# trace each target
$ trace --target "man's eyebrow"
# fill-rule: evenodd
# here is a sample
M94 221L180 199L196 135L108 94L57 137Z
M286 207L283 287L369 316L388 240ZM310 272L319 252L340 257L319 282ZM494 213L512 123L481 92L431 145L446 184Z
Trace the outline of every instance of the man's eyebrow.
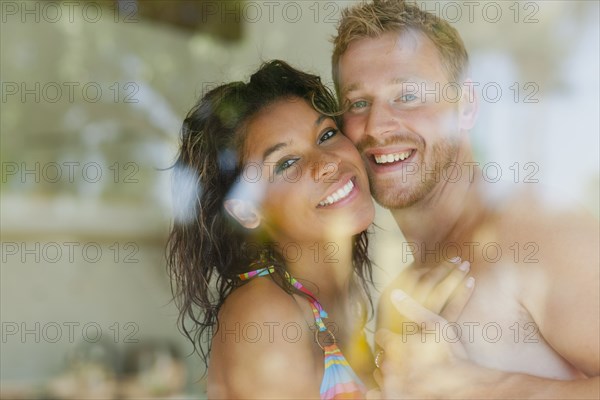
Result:
M414 77L397 77L390 80L388 84L395 85L401 85L409 83L420 83L425 81ZM342 88L341 92L343 96L350 92L362 89L362 84L358 83L352 83L348 85L343 87Z
M287 146L289 143L280 142L266 149L263 153L263 164L266 159L269 156L273 153ZM316 129L324 120L328 119L332 119L332 117L324 114L320 114L318 118L316 119L314 125Z
M342 95L346 95L349 92L357 90L361 88L363 86L359 83L351 83L351 84L344 86L343 86L341 91Z
M390 83L394 85L398 85L424 83L427 81L424 79L412 76L408 76L410 77L399 77L392 79Z

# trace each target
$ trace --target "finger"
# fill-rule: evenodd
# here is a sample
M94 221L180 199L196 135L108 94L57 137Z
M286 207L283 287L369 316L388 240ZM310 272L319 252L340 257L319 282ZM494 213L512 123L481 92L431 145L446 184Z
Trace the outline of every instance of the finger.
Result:
M402 330L405 323L407 322L405 318L398 313L395 307L392 303L391 298L392 287L387 287L380 296L376 317L377 315L377 328L386 328L396 333L400 333Z
M398 287L400 284L404 289L412 288L416 285L421 276L423 275L424 271L422 268L417 268L414 263L402 269L395 279L394 281Z
M401 361L403 357L405 345L404 346L405 341L402 339L404 334L397 334L387 329L379 329L374 336L376 346L382 350L382 354L379 361L380 366L380 370L384 370L386 365L387 361L391 359L397 361ZM392 361L393 365L396 361Z
M383 349L384 351L388 348L388 344L391 339L392 341L394 337L399 335L394 334L391 330L386 329L379 329L375 334L374 338L377 345Z
M391 297L392 303L398 312L410 321L419 324L424 324L427 330L433 329L436 324L443 324L447 322L440 316L427 309L410 297L404 292L398 289L396 289L391 292Z
M378 369L377 369L373 372L373 376L376 382L379 387L382 387L383 383L383 377L382 372Z
M457 321L473 293L475 285L475 278L472 277L468 277L463 284L458 287L446 305L440 313L440 316L450 322L455 322Z
M391 296L393 304L401 315L413 322L413 324L421 326L421 331L437 332L441 326L446 326L448 323L445 319L425 308L413 299L400 290L397 289L392 291ZM396 335L391 332L382 329L376 333L375 338L386 353L386 358L389 358L387 352L391 350L389 356L393 356L395 360L399 360L398 356L403 354L399 351L402 347L394 347L394 343L400 342L394 339L401 336ZM454 355L466 359L467 354L463 346L458 341L449 343ZM428 355L436 362L441 355L435 345L440 343L435 341L429 343L433 343L435 347L429 347ZM420 351L423 362L428 362L426 355L422 350L426 348L423 339L412 343L415 344L422 344ZM416 332L404 332L401 338L404 343L407 336L411 336ZM386 360L384 358L383 367L385 373Z
M464 261L457 266L430 291L422 303L427 308L438 315L448 302L457 288L464 286L463 282L470 269L470 264L468 261Z
M448 261L444 261L432 268L426 273L422 274L415 286L414 290L411 294L414 299L422 304L426 300L434 288L442 282L450 273L456 269L457 265L462 265L460 262L460 258L456 257Z

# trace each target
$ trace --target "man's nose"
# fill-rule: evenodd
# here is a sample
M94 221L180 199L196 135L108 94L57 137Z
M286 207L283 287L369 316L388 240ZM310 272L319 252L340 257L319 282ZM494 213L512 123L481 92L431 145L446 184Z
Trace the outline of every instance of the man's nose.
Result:
M397 130L397 117L395 114L392 106L386 102L374 102L370 108L365 127L365 134L377 139L381 139L393 133L396 128Z

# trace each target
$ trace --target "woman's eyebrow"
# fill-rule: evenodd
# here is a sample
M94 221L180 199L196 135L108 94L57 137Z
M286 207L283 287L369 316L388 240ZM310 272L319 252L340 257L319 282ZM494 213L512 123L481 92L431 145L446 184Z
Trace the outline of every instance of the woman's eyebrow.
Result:
M331 118L333 118L329 116L324 114L321 114L316 120L314 126L317 127L326 119Z
M263 154L263 164L266 159L269 156L274 152L279 150L287 146L287 143L281 142L280 142L266 149Z
M263 164L266 159L269 156L273 153L279 150L280 150L288 145L288 143L280 142L266 149L263 153L263 158L262 156ZM319 125L321 125L324 120L328 119L332 119L333 118L329 116L324 114L320 114L315 121L314 125L316 129Z

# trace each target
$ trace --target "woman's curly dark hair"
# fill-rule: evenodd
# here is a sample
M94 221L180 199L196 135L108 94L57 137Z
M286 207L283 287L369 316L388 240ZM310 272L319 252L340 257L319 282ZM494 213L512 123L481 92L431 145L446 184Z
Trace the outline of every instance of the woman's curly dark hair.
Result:
M274 60L263 64L247 83L237 82L222 85L208 92L190 111L183 122L179 154L174 166L173 180L175 219L167 243L167 263L174 298L180 312L177 323L207 365L210 348L210 339L203 347L202 338L210 338L217 325L217 313L230 292L241 284L237 275L255 268L260 255L269 254L265 262L275 267L274 280L289 293L298 292L284 277L285 261L268 242L268 238L257 243L251 241L248 233L228 215L224 208L224 201L240 177L243 169L243 150L246 124L263 109L281 99L302 98L320 113L333 116L337 115L337 101L329 89L323 85L319 77L296 70L283 61ZM367 286L372 280L372 266L367 254L368 243L367 232L363 231L354 237L353 258L354 270L370 303Z

